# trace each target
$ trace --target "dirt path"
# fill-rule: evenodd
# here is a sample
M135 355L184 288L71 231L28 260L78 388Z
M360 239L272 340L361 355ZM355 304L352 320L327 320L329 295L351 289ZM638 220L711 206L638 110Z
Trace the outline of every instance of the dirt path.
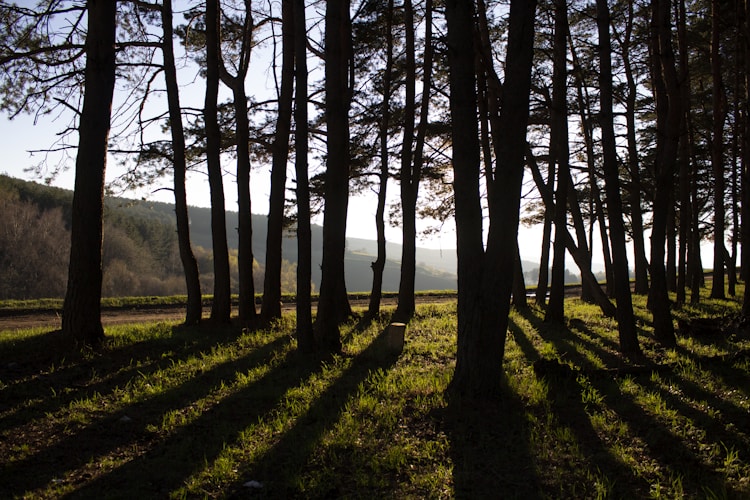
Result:
M185 318L185 305L176 305L153 308L136 308L106 309L102 311L102 322L105 326L109 325L166 321L179 321ZM61 328L61 312L48 310L46 311L25 311L17 314L9 313L0 315L0 332L40 327L53 330ZM445 302L451 300L455 300L455 296L446 295L438 296L417 296L417 303L421 304ZM357 308L364 308L368 306L369 299L350 299L351 306ZM394 306L398 303L396 297L384 297L381 302L381 306ZM296 304L286 301L282 306L283 310L288 311L294 310ZM203 311L203 317L208 318L210 314L210 308L206 307ZM233 314L238 314L235 308Z

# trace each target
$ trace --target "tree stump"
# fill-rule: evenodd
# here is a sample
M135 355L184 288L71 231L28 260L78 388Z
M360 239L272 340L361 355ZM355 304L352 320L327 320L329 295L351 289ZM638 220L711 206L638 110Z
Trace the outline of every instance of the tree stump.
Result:
M405 333L406 323L393 322L387 327L384 332L386 346L389 351L399 354L403 351L405 339Z

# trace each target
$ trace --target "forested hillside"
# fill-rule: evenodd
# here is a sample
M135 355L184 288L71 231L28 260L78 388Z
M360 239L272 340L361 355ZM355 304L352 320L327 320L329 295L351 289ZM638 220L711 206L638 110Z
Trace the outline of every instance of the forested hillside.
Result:
M0 175L0 207L4 216L0 221L0 271L4 278L0 283L0 299L22 299L64 296L66 282L72 192ZM177 247L173 204L117 198L107 198L105 202L104 261L103 295L108 296L160 295L185 294L185 285ZM417 276L417 289L455 289L455 274L449 270L455 268L455 250L442 253L420 248L421 260ZM191 236L201 272L201 282L204 293L211 293L212 287L210 209L191 206ZM347 284L350 291L367 291L371 285L372 273L369 265L374 258L370 252L372 242L357 239L346 257ZM265 258L266 216L253 215L255 268L254 279L258 288L262 287ZM291 232L283 241L282 283L284 291L293 292L296 288L296 245ZM232 284L237 284L237 212L227 212L227 229L232 265ZM398 288L398 262L389 261L385 273L384 288L392 291ZM321 227L313 226L313 262L320 263L322 238ZM320 265L313 265L314 288L320 284ZM400 245L390 245L391 256L400 256Z

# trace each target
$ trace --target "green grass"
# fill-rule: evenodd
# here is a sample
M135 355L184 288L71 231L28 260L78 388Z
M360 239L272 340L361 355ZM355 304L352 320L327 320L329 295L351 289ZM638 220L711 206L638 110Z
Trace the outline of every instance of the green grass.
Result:
M544 324L541 310L513 311L507 345L502 399L456 407L444 397L455 361L455 303L421 305L408 327L406 347L400 356L388 351L380 335L393 311L388 310L370 326L361 329L355 320L343 327L344 355L321 359L296 352L293 315L264 331L249 332L231 328L184 328L172 323L108 327L106 344L101 350L78 353L66 350L57 336L40 329L0 334L0 498L212 498L216 497L309 498L750 498L750 362L745 354L750 345L747 331L712 339L679 337L679 348L667 352L654 343L644 298L634 300L645 359L671 367L667 370L615 376L606 370L628 366L617 350L616 324L590 305L573 299L566 302L567 325ZM678 317L726 317L738 311L737 301L706 301L701 306L675 310ZM554 376L537 377L532 364L541 358L558 360L570 370Z

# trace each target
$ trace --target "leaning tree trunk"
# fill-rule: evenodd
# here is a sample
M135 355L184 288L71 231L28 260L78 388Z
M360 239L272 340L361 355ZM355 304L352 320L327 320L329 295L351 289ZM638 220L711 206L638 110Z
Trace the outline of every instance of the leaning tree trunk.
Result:
M204 111L206 134L206 152L211 204L211 222L214 268L214 293L211 312L211 320L220 323L229 323L231 314L231 302L230 271L227 240L225 205L220 155L221 135L218 120L218 92L220 76L219 71L219 11L218 0L206 0L206 91Z
M102 226L104 185L111 110L115 80L116 54L115 50L116 16L115 2L100 0L89 0L87 4L88 12L88 31L86 41L85 91L79 129L79 143L76 161L75 187L72 206L71 245L67 289L63 308L62 333L73 344L79 347L97 345L105 338L101 320L102 253Z
M171 0L164 0L162 10L162 22L164 33L163 47L164 67L172 139L175 210L179 252L186 280L187 294L187 301L185 325L194 325L199 323L202 317L202 302L198 263L191 246L190 235L190 228L185 181L186 175L185 139L182 119L173 43L173 31L172 27L173 17Z
M282 246L284 219L287 160L289 156L289 140L291 125L294 82L294 56L295 46L293 0L282 0L282 54L281 87L278 102L278 115L273 150L266 245L266 253L263 298L260 316L262 322L267 324L281 317L281 292Z

